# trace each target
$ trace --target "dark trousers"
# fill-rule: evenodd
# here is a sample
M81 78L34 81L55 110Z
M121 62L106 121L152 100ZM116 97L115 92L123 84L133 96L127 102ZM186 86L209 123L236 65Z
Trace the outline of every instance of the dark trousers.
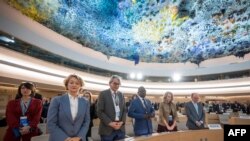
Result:
M115 130L109 135L101 135L101 141L111 141L123 139L125 138L125 132L124 132L120 130Z

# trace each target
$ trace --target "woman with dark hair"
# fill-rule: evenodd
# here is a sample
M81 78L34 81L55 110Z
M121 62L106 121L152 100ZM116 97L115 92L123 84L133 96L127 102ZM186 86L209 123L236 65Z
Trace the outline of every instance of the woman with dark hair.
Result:
M91 129L93 126L93 119L96 119L97 117L95 107L95 103L93 102L92 93L89 91L83 91L83 97L84 97L89 101L90 105L90 122L88 131L86 137L86 141L88 140L88 137L91 137Z
M4 141L20 141L22 138L22 141L30 141L31 137L39 135L39 130L37 127L38 124L41 116L42 108L42 101L37 99L33 98L33 96L35 92L35 88L33 84L33 83L28 82L24 82L22 83L21 83L18 89L18 94L19 98L14 100L9 101L6 110L6 117L8 128L6 133L4 137Z

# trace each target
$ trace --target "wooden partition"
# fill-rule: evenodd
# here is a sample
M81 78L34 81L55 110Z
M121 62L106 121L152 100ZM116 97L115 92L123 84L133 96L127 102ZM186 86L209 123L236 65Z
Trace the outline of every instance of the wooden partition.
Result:
M245 118L235 117L231 117L229 120L229 124L232 125L250 125L250 118Z
M219 129L213 130L203 129L205 130L191 130L174 132L156 133L152 135L149 136L133 137L125 139L125 141L142 141L140 140L147 141L185 141L222 141L224 140L223 129Z
M210 114L211 113L206 113L205 119L206 118L205 120L207 124L216 124L220 123L219 119L219 115L214 113Z

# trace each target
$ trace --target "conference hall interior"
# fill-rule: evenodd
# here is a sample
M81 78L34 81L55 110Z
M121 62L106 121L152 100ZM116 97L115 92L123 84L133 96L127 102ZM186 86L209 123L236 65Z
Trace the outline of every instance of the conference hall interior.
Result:
M30 84L34 87L34 96L30 99L38 99L42 105L39 122L35 127L40 132L26 141L48 141L53 130L48 127L51 102L55 97L59 98L64 96L69 91L67 77L72 76L78 80L78 75L83 81L81 91L91 96L89 104L94 106L94 117L90 116L91 124L88 129L91 133L85 138L79 137L79 140L97 141L103 139L99 128L103 123L100 112L102 101L97 101L105 89L110 89L112 95L113 78L119 76L119 83L114 83L124 100L126 119L121 126L125 127L125 136L122 140L129 140L164 141L168 139L175 141L224 141L224 125L250 125L250 0L244 0L50 0L0 0L0 140L9 140L6 136L9 131L16 135L15 130L9 129L13 125L9 123L7 111L10 101L16 101L20 100L19 94L22 88ZM141 93L145 94L145 97L153 110L153 115L145 118L150 124L150 134L140 136L136 130L139 122L131 113L136 99L140 99L144 108L146 107L142 100ZM177 116L173 114L177 131L169 132L159 132L162 114L161 110L168 93L172 94L172 99ZM202 112L204 112L204 122L197 123L205 126L200 130L191 130L188 125L189 117L188 105L193 99L194 94L199 98L198 103L202 105ZM23 137L25 133L21 129L17 130L20 135L15 139L25 141ZM65 141L74 141L73 136L69 136ZM83 98L87 101L89 100L81 96L78 92L78 98ZM34 131L29 125L29 134ZM22 113L24 108L21 103ZM116 102L113 98L115 108ZM112 103L112 96L109 101Z

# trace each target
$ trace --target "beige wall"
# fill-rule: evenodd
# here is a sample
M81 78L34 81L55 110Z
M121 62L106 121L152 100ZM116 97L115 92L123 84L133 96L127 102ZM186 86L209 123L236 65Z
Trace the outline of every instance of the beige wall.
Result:
M0 117L2 117L4 115L6 106L8 101L15 98L15 96L17 92L17 86L13 85L14 86L9 86L1 85L0 83ZM240 96L235 94L235 96L229 95L231 96L201 96L201 101L212 100L221 100L228 101L232 102L237 101L241 103L245 103L250 101L250 94L248 95L242 95ZM44 97L51 98L60 94L64 93L64 91L63 89L59 90L49 90L44 88L40 89L38 87L38 93L42 94L43 96ZM191 100L190 96L174 96L174 102L186 102ZM148 95L147 98L148 98L153 102L162 102L162 96L156 96ZM93 97L95 100L98 96L99 92L97 91L90 91L93 93ZM132 98L132 94L125 94L126 100L127 101Z

